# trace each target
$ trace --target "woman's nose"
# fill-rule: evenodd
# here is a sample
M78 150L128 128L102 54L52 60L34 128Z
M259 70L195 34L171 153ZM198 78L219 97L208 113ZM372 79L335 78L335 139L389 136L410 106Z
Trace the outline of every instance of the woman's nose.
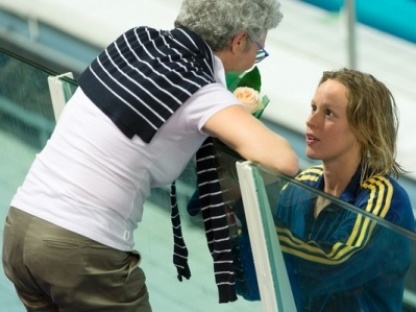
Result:
M306 125L309 127L311 127L315 126L315 122L316 124L315 120L314 115L315 117L314 113L311 113L307 119L306 121Z

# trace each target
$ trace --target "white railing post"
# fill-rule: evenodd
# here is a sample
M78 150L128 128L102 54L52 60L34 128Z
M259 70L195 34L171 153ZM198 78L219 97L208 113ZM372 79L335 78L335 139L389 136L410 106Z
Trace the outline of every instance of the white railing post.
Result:
M249 235L260 294L263 310L265 312L295 312L296 309L291 288L278 238L276 232L264 184L260 185L256 183L254 168L249 161L236 163L237 171Z
M68 99L64 84L61 78L65 77L73 79L73 74L70 72L55 76L48 76L48 82L53 109L56 123L57 122Z

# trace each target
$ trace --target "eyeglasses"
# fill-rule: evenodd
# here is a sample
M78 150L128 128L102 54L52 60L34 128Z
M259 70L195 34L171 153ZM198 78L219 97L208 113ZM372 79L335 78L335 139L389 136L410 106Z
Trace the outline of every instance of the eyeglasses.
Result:
M262 46L256 41L252 41L257 45L258 49L256 53L256 58L254 63L257 64L265 59L265 58L269 56L269 53L265 50L263 46Z

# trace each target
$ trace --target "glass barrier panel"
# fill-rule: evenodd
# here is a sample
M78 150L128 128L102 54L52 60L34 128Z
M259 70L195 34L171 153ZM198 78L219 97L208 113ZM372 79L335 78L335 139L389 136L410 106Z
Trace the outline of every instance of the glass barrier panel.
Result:
M172 260L173 254L173 238L171 220L170 186L162 188L153 189L149 198L146 203L143 222L139 226L136 236L136 243L143 257L142 267L147 275L147 284L151 297L151 301L154 311L225 311L258 312L263 311L260 301L246 300L240 296L237 301L223 304L218 303L218 291L215 280L213 259L209 251L202 218L199 205L195 203L197 183L194 162L191 161L176 182L177 203L180 215L183 236L189 253L188 261L191 272L191 279L180 282L176 277L177 273Z
M55 125L47 79L49 75L54 75L50 71L43 69L1 49L0 50L0 139L1 143L0 156L0 219L2 229L10 201L17 188L22 182L35 156L44 145L50 136ZM7 311L14 312L23 311L23 307L18 298L11 283L6 278L1 267L0 282L0 307L7 307ZM3 231L0 231L0 243L2 246L2 240Z
M296 305L298 311L416 311L415 299L416 295L415 279L416 273L416 234L414 230L414 217L410 211L401 211L402 206L395 207L394 213L387 203L393 191L387 181L380 180L374 183L369 182L366 186L370 189L368 202L365 198L365 191L355 195L361 196L362 207L353 206L304 184L305 180L317 182L322 169L318 167L306 172L296 180L280 175L275 176L274 182L270 173L254 165L253 173L257 189L256 193L261 197L259 189L264 188L266 198L257 199L263 205L269 204L270 213L263 218L272 218L275 225L275 231L283 253L284 261ZM267 244L273 243L266 235ZM385 220L391 218L396 224Z
M250 169L257 169L252 166L240 166L242 158L219 141L215 141L222 193L228 209L229 218L230 236L234 251L234 267L237 293L243 298L250 300L260 300L262 307L262 311L295 311L293 297L284 264L279 242L275 233L273 221L270 215L268 200L262 179L254 179L255 172ZM238 167L244 167L243 172L247 169L248 173L244 175L236 167L236 162ZM275 175L271 175L272 181L276 181Z
M0 98L1 130L7 132L12 133L18 139L32 145L36 148L42 147L46 142L54 128L54 122L50 96L47 82L47 78L51 73L34 66L21 60L14 55L10 55L0 50Z

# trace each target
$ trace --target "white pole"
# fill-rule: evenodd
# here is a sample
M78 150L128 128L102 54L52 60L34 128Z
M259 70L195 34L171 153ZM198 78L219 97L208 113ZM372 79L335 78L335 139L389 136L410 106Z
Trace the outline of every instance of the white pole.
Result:
M355 0L345 0L345 7L347 19L347 28L348 44L347 42L348 50L348 67L352 69L357 69L357 64L356 41L356 13Z

